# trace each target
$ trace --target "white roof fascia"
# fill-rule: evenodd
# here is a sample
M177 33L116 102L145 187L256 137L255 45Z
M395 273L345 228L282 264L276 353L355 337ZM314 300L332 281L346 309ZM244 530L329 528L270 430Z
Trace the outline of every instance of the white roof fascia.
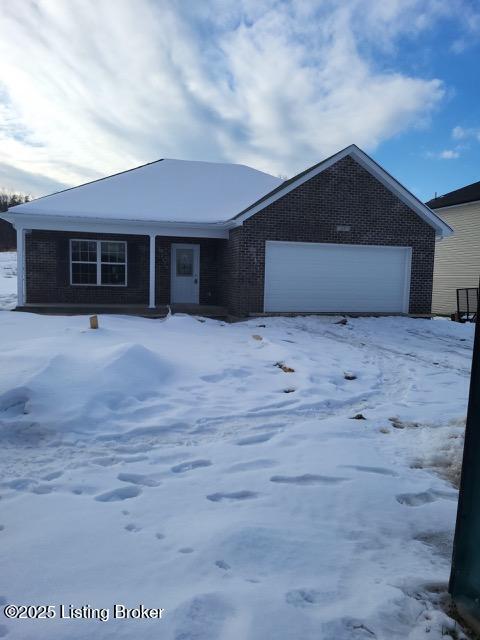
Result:
M301 177L263 201L234 220L237 225L241 225L247 219L299 186L330 167L348 155L352 156L356 161L375 177L387 188L404 202L411 209L435 229L437 236L446 237L453 234L453 229L447 224L432 210L413 195L394 178L360 149L355 145L350 145L322 163L311 171Z
M96 218L64 216L12 213L8 212L0 215L4 219L11 223L17 229L30 229L60 231L81 231L95 233L112 233L136 235L148 235L215 238L228 238L228 229L231 225L223 223L190 223L123 220Z

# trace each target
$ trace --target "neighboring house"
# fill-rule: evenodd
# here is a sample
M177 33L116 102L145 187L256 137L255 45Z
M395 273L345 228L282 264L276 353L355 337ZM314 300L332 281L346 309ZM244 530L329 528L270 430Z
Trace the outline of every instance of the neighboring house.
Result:
M18 307L64 306L102 308L114 305L155 309L169 304L194 310L196 305L221 305L233 316L240 317L268 312L430 313L435 239L452 234L451 228L356 146L352 145L285 182L245 166L173 160L162 160L13 207L5 216L18 230Z
M444 220L454 229L455 235L438 243L436 247L432 307L434 313L450 315L456 311L457 307L456 290L459 288L478 287L480 275L480 181L433 199L427 203L429 207L439 212Z

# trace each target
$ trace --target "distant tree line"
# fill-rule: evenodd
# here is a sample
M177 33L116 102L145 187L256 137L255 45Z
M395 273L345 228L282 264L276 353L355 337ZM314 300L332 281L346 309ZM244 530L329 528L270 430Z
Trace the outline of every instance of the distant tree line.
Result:
M10 223L0 218L0 251L10 251L16 249L16 231ZM27 202L31 199L29 195L15 193L4 190L0 190L0 213L8 210L8 208L20 204Z

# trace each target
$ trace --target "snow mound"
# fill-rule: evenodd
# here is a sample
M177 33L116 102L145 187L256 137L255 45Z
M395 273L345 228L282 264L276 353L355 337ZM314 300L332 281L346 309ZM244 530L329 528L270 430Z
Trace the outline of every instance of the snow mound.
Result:
M133 388L146 389L165 383L172 372L172 366L151 350L138 343L122 345L112 351L110 355L104 354L105 363L99 370L100 378L111 388L123 389L126 393Z
M127 343L112 347L92 350L81 357L78 353L60 353L49 358L44 366L25 381L25 385L9 391L1 402L12 405L8 412L24 411L27 404L31 419L46 422L53 428L65 435L69 432L102 432L109 426L119 427L116 418L121 418L128 409L147 398L159 396L171 379L173 366L149 348L137 343Z

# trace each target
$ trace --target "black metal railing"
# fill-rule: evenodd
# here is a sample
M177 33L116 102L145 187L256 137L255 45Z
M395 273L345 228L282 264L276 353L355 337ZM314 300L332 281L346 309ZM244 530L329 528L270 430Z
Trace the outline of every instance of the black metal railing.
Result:
M480 289L472 287L470 288L461 288L456 290L457 298L457 319L461 322L476 322L477 310L478 306L479 290Z

